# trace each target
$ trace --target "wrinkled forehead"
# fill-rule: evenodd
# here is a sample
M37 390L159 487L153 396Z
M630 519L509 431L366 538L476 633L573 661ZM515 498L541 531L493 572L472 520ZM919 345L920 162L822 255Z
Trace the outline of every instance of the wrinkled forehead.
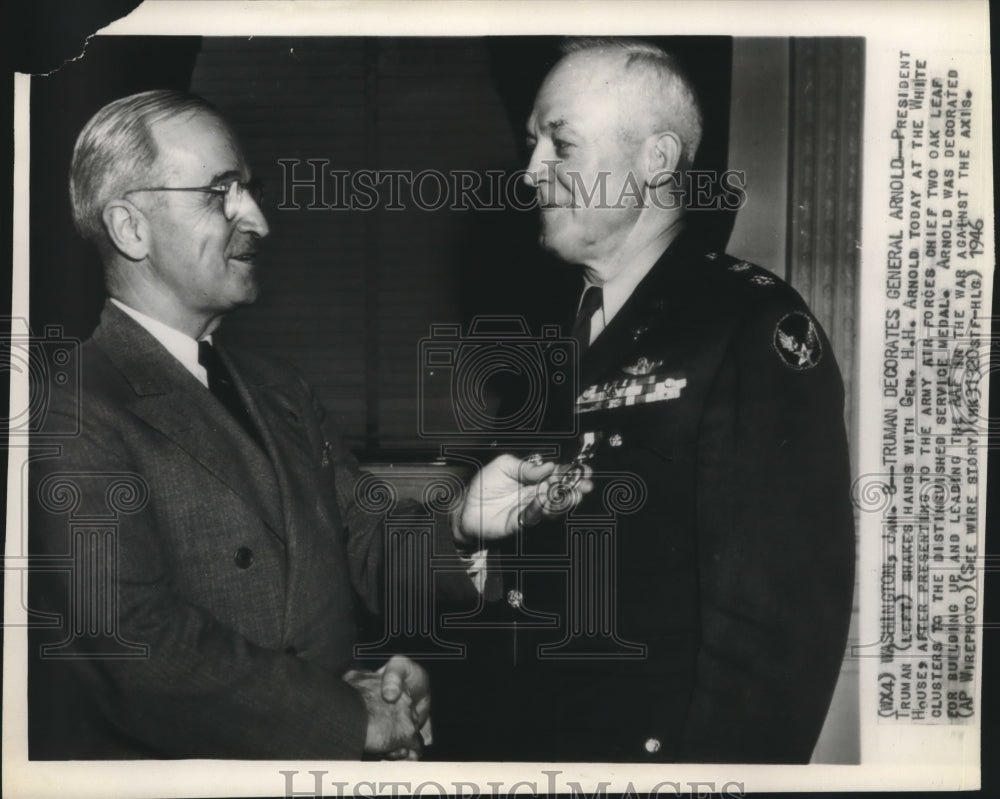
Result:
M246 180L248 170L242 153L232 131L226 122L217 115L200 110L189 111L160 120L151 125L151 134L157 146L157 157L152 170L164 180L174 180L179 185L206 185L224 175L233 174Z
M628 81L624 71L625 59L624 54L602 50L593 50L570 54L561 59L545 78L538 92L529 124L544 125L560 118L574 123L617 124L626 105L629 92Z

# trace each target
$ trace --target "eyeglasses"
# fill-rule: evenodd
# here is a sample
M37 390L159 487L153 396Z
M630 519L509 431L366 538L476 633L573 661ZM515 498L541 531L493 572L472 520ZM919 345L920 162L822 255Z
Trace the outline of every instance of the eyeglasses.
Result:
M233 221L241 209L244 197L248 194L259 207L263 198L263 185L259 179L254 178L245 183L237 180L211 186L195 187L154 187L134 189L125 193L125 195L142 192L159 192L163 191L180 192L198 192L223 197L223 212L227 221Z

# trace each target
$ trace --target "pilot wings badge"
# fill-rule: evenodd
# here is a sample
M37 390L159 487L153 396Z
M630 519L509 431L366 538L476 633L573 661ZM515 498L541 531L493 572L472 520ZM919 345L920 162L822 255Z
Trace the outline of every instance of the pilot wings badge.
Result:
M794 311L784 316L777 324L772 342L772 346L788 367L797 370L805 370L815 367L820 361L822 354L822 345L814 321L806 314L800 311Z
M652 360L644 356L640 356L635 363L622 367L622 371L627 374L635 376L644 376L652 373L663 364L663 360ZM640 335L643 331L637 331Z

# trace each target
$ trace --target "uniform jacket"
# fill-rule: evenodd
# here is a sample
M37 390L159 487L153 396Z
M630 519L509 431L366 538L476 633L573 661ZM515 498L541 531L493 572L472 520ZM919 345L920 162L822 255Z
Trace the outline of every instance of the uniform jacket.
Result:
M382 519L361 511L353 497L357 466L333 434L306 384L286 365L219 348L266 444L263 453L218 400L138 324L109 303L93 336L81 349L82 388L57 389L48 412L70 418L78 413L83 429L53 454L36 445L32 482L31 543L37 559L31 581L32 610L56 614L59 627L36 629L32 642L30 756L34 758L191 757L360 758L367 724L362 698L340 678L352 661L358 605L377 612L382 593ZM46 572L40 565L62 563L81 547L105 547L89 579L80 567ZM81 609L80 592L89 591L95 579L118 590L93 589L98 613ZM98 618L94 634L72 636L73 620ZM40 645L55 647L39 659Z
M579 432L595 434L595 489L565 521L527 529L493 558L504 584L480 631L470 635L470 653L482 652L475 680L492 668L489 696L482 697L471 684L463 696L481 698L482 744L466 734L445 757L552 761L807 762L823 724L845 650L853 595L854 541L842 383L828 340L797 293L769 272L722 254L707 253L683 233L669 248L582 357L576 412ZM579 444L559 458L566 462Z

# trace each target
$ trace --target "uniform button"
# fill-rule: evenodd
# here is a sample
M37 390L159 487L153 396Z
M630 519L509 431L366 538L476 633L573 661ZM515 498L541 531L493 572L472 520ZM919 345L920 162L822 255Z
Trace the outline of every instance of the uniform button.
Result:
M247 569L252 565L254 558L253 551L249 548L244 546L237 549L234 556L234 561L237 567L241 569Z
M644 747L647 753L654 754L660 750L661 746L659 739L655 738L650 738L645 741Z
M609 445L612 447L619 447L623 445L623 440L621 434L616 433L609 436Z
M514 608L520 608L523 602L523 595L521 591L512 588L507 594L507 601L510 606Z

